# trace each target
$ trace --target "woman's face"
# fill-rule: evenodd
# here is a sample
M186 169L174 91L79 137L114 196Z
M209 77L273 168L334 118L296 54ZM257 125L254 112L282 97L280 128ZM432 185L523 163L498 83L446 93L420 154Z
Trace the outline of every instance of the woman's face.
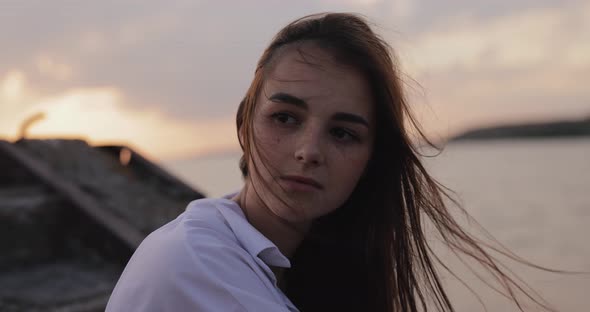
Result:
M261 198L276 215L290 222L307 222L333 211L344 203L353 191L363 172L371 155L375 128L372 98L368 85L362 75L352 68L335 63L327 52L308 43L302 47L304 57L295 49L284 50L267 75L256 104L253 123L255 148L248 167L253 169L251 161L256 162L258 170L250 170L249 183L253 183Z

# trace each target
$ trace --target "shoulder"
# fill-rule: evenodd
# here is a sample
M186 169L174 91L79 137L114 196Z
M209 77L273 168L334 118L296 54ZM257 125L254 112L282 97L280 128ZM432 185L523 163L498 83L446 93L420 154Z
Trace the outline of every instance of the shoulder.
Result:
M166 311L195 310L201 311L222 310L241 311L265 301L264 297L267 290L259 285L260 279L254 272L251 255L242 248L223 215L218 209L219 199L202 199L190 203L186 211L177 218L152 233L141 243L127 265L118 282L109 301L107 311ZM258 297L257 302L252 301Z
M148 265L161 268L167 268L171 270L178 269L188 265L194 267L195 262L199 262L213 254L223 253L227 256L232 255L239 258L246 255L246 251L239 245L238 241L226 220L218 208L219 199L200 199L190 203L185 211L174 220L165 225L148 235L136 250L127 267L134 265L136 261L141 261L143 269Z
M220 244L234 247L238 247L236 238L224 217L218 209L219 199L200 199L191 202L187 207L186 210L175 219L154 231L145 238L135 252L132 259L140 257L147 258L155 258L159 261L167 261L171 262L182 261L196 248L201 249Z
M216 198L203 198L189 203L185 211L174 220L163 226L152 233L146 238L147 242L164 238L172 239L176 241L181 240L188 240L194 243L201 242L197 238L201 235L208 239L217 238L236 242L235 236L232 231L227 221L220 210L221 206L226 205L227 200Z

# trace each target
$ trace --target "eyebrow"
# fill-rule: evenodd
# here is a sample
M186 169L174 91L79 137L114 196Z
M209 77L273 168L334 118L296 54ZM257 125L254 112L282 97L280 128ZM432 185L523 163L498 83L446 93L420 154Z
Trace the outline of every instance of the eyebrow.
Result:
M282 92L278 92L269 97L270 100L274 102L279 102L288 104L292 104L299 107L307 110L308 106L306 102L302 99L296 97L292 95Z
M308 104L302 99L284 92L278 92L269 97L270 101L294 105L298 107L303 109L308 110ZM338 112L333 115L332 119L337 121L341 121L361 124L369 128L369 124L366 119L358 115L349 113L342 112Z
M355 114L345 113L341 112L337 112L339 113L334 114L333 119L338 121L342 121L361 124L369 128L369 123L362 117Z

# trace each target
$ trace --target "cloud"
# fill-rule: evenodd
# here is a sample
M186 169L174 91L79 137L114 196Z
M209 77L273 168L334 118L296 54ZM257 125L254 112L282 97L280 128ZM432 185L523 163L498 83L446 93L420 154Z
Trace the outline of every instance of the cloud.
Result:
M416 110L422 115L434 114L429 121L431 132L446 136L477 125L557 118L575 118L584 114L590 114L590 92L586 82L590 80L590 21L590 5L581 3L557 8L539 8L481 21L476 18L450 19L418 37L405 47L404 56L408 61L406 68L423 86L427 96L415 95Z
M590 35L590 5L582 5L559 8L548 8L533 9L522 13L499 17L482 23L475 17L449 20L414 40L412 52L413 58L420 61L418 70L436 70L455 67L474 68L506 68L511 69L544 66L548 64L563 66L590 66L590 44L587 39Z
M20 71L11 71L5 77L0 84L0 97L3 102L11 102L19 99L23 94L25 79L24 73Z
M42 54L37 57L36 62L37 68L40 74L46 76L50 79L61 80L71 80L73 75L73 69L67 64L57 61L55 58L45 54Z
M219 150L238 149L234 121L230 118L191 122L176 119L153 108L139 109L125 105L123 94L115 87L89 88L76 88L48 97L40 96L26 85L26 78L22 72L14 71L5 77L0 85L0 97L6 105L0 106L0 135L9 139L15 139L21 122L38 112L44 112L46 117L32 125L27 132L29 137L72 137L84 139L93 144L119 144L130 145L157 159L172 159Z
M181 158L190 155L205 153L221 149L238 148L233 120L229 119L209 120L201 122L192 122L180 121L153 109L142 110L132 109L123 105L118 91L113 89L86 89L72 90L63 95L40 102L33 110L47 111L47 118L31 129L31 136L58 137L82 136L90 142L96 144L114 143L123 144L129 144L159 159Z
M26 73L30 84L45 95L73 88L96 87L115 85L123 91L130 101L128 105L157 108L175 117L204 119L225 117L234 112L251 79L256 61L264 46L278 28L296 17L320 10L312 3L291 3L285 11L285 5L270 1L261 1L257 7L247 3L234 3L230 5L208 1L175 1L166 3L155 1L129 1L122 5L119 1L109 0L84 4L70 1L41 2L34 5L27 2L13 6L9 13L0 11L0 40L4 43L0 64L0 75L6 74L4 68L17 67ZM267 14L280 11L284 13L278 14Z
M109 100L117 105L102 108L117 112L128 111L130 118L142 118L136 128L143 129L143 125L167 128L169 124L187 126L174 129L174 133L191 132L192 127L210 122L222 124L221 128L233 129L233 115L250 82L257 59L276 31L297 17L322 11L354 11L366 15L401 54L406 70L424 86L426 97L414 100L416 109L439 119L425 125L434 130L447 127L453 131L474 123L531 116L542 110L547 117L552 107L556 116L582 112L589 95L581 83L587 79L590 44L587 39L590 19L587 5L582 1L520 0L477 1L467 0L431 1L336 0L287 2L261 1L254 5L240 2L226 3L214 1L125 1L77 2L57 0L49 2L19 2L7 10L0 10L0 39L4 48L0 57L0 75L5 89L0 109L0 119L4 124L25 118L22 112L41 102L80 111L93 100L80 94L117 93ZM79 108L67 106L62 100L78 93ZM141 112L151 112L157 117L147 118ZM19 80L25 87L18 92L5 90L18 90ZM19 94L8 101L7 93ZM432 112L426 107L425 102L432 104ZM550 107L551 100L560 104Z

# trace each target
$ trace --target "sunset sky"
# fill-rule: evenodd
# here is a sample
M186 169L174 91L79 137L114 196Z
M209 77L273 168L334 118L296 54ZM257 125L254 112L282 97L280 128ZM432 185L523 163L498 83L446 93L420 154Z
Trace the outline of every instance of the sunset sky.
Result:
M0 0L0 138L14 139L22 121L38 112L45 112L46 118L32 125L29 131L31 137L81 137L98 144L109 142L128 144L159 160L187 158L200 154L238 149L234 118L236 109L250 82L257 59L273 35L289 21L307 14L328 11L359 12L375 23L375 30L393 46L408 77L408 94L426 130L434 138L444 138L475 126L525 121L583 117L590 115L590 1L508 0L407 0L239 1L48 1Z

